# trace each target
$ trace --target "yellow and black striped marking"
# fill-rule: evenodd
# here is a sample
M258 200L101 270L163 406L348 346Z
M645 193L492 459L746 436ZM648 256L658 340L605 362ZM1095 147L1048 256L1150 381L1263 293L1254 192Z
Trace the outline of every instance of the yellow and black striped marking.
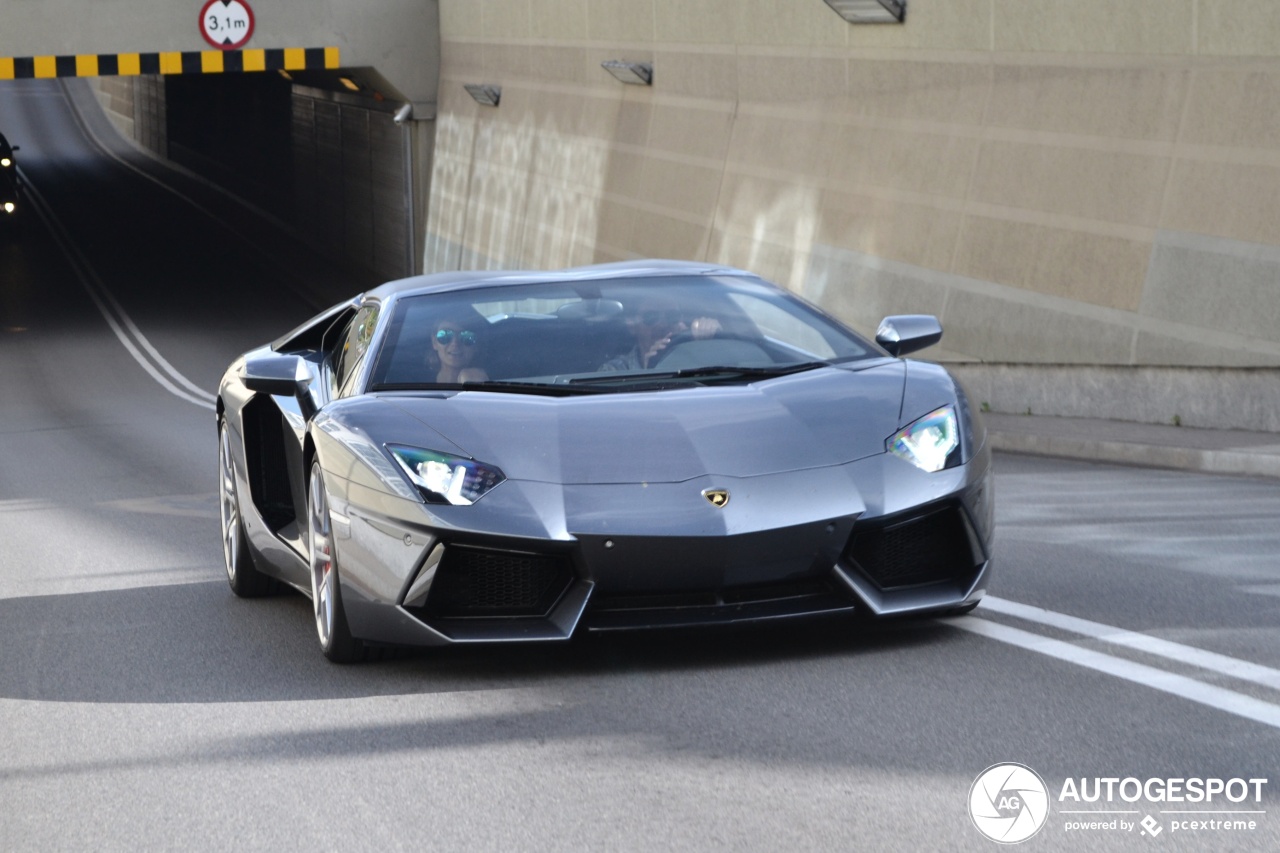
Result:
M180 52L163 52L21 57L12 58L0 57L0 80L44 78L230 73L282 70L291 71L335 69L339 67L339 49L335 47L312 48L251 49L228 51L215 50Z

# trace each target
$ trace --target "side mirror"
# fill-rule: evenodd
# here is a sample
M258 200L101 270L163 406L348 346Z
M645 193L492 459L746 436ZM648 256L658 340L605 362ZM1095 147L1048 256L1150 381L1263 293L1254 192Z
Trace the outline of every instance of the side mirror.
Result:
M311 379L311 374L305 362L297 356L267 356L246 361L241 373L241 378L246 388L253 392L273 395L295 397L306 388Z
M932 315L895 315L883 318L876 332L876 342L893 356L898 357L923 349L936 343L941 339L943 331L938 319Z
M240 375L244 386L251 392L290 397L298 401L303 416L309 418L316 410L308 388L314 377L306 361L297 356L269 355L246 361Z

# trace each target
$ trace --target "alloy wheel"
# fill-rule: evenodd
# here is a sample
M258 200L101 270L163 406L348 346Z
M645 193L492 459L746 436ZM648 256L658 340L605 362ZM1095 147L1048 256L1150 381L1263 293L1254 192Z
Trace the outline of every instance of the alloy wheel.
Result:
M322 647L327 648L333 635L335 614L332 529L323 482L317 466L312 475L309 492L309 531L312 598L318 636Z
M224 561L230 582L235 586L237 567L240 561L241 535L241 518L235 482L231 453L231 443L229 431L224 424L220 430L219 473L220 514L221 518Z

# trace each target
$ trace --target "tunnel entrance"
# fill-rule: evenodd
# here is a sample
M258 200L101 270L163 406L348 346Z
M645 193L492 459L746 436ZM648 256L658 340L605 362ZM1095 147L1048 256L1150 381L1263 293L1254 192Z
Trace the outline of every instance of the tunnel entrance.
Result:
M300 84L274 74L172 76L163 79L165 155L288 223L321 251L390 279L412 274L410 177L405 130L391 119L396 104Z
M200 75L163 78L166 108L167 156L175 162L210 179L239 196L285 219L295 214L292 198L294 189L291 119L292 92L290 83L274 74L213 77Z

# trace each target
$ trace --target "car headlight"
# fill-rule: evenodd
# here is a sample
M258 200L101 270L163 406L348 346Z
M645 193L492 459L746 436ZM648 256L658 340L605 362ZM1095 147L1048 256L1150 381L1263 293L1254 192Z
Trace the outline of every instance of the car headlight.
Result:
M931 412L898 432L885 443L888 451L927 472L936 472L960 463L960 440L957 416L953 406L948 405Z
M4 158L0 158L0 167L4 167L6 168L12 166L12 160L6 157Z
M428 502L470 506L506 479L501 469L477 461L425 449L387 444L388 451Z
M13 202L4 202L3 207L4 211L11 214L15 211L16 207Z

